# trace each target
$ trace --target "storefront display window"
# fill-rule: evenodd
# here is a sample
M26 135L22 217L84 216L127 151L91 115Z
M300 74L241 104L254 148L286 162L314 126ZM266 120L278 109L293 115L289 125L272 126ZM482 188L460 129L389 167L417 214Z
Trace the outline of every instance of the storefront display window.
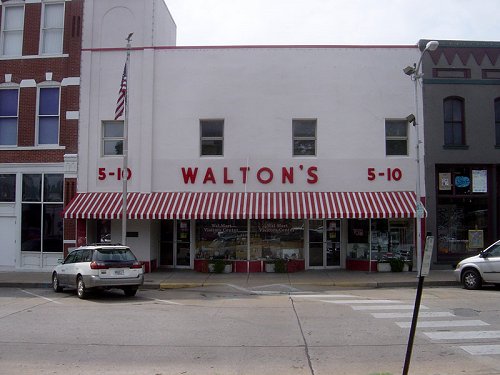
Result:
M196 236L195 243L197 259L224 259L247 260L248 256L247 235L247 220L200 220L196 222Z
M437 233L437 262L456 262L466 257L476 254L482 248L481 241L485 247L489 240L489 220L490 213L488 209L489 186L488 179L490 174L487 166L466 166L444 166L437 166L436 175L438 179L437 188L437 213L436 217Z
M414 242L413 227L413 221L404 219L388 219L356 220L352 219L348 221L348 251L347 255L349 259L358 260L371 260L375 261L393 258L400 258L406 260L411 260L413 255Z
M304 241L304 220L289 220L284 219L280 220L251 220L251 233L250 246L251 260L260 259L303 259Z

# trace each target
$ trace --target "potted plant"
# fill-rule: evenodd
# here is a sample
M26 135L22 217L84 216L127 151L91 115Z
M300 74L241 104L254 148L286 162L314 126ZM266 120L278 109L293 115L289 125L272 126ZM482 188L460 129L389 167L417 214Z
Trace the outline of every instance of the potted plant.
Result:
M391 271L394 272L402 272L404 268L405 264L404 260L403 260L400 258L392 258L389 260Z
M278 259L276 259L274 264L275 270L275 272L280 273L286 273L287 271L287 265L285 260L280 258Z
M216 273L228 273L232 272L232 263L223 259L214 259L209 261L209 272Z

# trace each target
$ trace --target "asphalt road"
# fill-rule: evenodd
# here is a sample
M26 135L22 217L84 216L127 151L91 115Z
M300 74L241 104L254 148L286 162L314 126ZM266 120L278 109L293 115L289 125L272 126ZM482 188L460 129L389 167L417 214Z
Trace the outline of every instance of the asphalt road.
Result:
M346 374L351 375L400 374L403 366L415 293L414 288L370 289L305 290L290 292L286 287L249 293L245 288L219 287L183 290L140 290L136 297L126 298L120 291L97 294L88 300L80 300L71 292L55 293L48 289L0 288L0 374L268 374ZM427 288L424 293L410 370L410 374L441 374L500 374L500 318L498 301L500 290L467 291L459 288Z

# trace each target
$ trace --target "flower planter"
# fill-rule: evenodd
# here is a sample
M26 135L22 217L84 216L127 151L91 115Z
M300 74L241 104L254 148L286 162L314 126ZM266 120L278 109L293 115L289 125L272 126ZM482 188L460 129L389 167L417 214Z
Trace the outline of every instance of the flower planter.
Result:
M275 272L275 264L273 263L265 263L265 272L275 273L273 272Z
M378 264L377 262L377 271L380 272L391 272L391 267L390 263L379 262Z

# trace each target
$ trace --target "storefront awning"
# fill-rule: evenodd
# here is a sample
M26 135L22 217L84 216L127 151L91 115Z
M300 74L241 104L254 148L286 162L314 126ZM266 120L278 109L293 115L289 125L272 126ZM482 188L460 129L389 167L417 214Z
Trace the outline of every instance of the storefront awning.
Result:
M348 218L415 218L415 192L253 192L246 193L208 192L171 192L137 193L130 192L127 196L127 219L305 219ZM122 215L122 193L102 193L78 193L65 209L64 215L65 219L120 219Z

